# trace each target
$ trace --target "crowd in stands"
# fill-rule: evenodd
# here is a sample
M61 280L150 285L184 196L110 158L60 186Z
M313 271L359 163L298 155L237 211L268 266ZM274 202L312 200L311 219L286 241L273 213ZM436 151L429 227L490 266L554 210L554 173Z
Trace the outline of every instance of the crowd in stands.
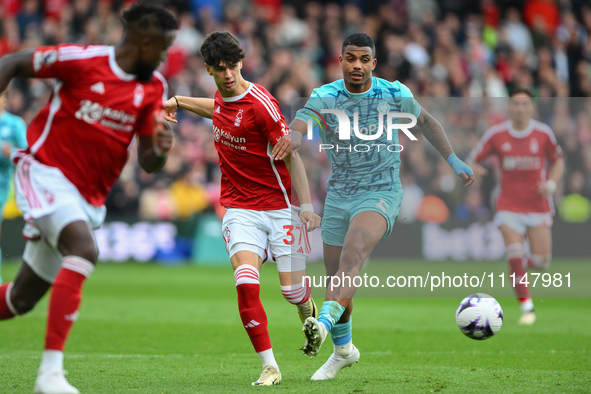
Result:
M291 102L295 97L308 97L314 87L342 78L338 60L344 38L354 32L365 32L375 40L378 63L374 75L390 80L399 80L408 86L420 102L443 122L459 158L465 158L488 127L506 118L506 94L512 86L531 87L538 96L538 118L551 126L566 155L567 171L557 193L559 207L565 196L575 195L587 202L591 197L591 98L591 28L591 6L582 0L391 0L384 1L227 0L170 0L163 3L176 13L182 25L161 71L168 81L171 95L213 97L216 90L213 80L206 72L199 48L206 34L216 30L228 30L238 37L246 51L242 72L245 79L264 85L277 98L288 121L292 118ZM145 218L182 219L205 210L220 210L218 203L220 175L210 122L182 110L175 130L177 142L162 173L152 175L143 173L138 167L135 150L131 148L129 161L108 200L109 215L140 215ZM127 4L119 0L3 0L0 4L0 55L25 48L69 42L83 45L116 44L122 29L119 16ZM401 176L407 199L401 216L411 222L423 196L437 195L458 221L490 218L494 178L484 179L475 187L464 190L451 170L425 140L413 143L403 140ZM7 109L28 121L49 98L49 81L17 80L10 88ZM315 149L302 150L319 207L330 169L325 154Z

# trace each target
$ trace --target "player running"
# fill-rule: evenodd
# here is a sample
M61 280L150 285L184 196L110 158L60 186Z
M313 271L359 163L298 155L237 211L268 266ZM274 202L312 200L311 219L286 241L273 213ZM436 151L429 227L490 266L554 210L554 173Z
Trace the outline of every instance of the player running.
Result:
M527 89L519 88L511 92L509 106L509 120L490 128L469 156L472 162L480 162L491 156L496 156L500 162L501 172L500 193L497 198L495 220L503 236L511 274L515 274L515 290L521 307L522 315L519 320L519 324L530 325L534 323L536 318L529 288L525 283L521 283L526 271L530 268L544 270L548 269L551 261L551 231L553 211L552 196L564 172L565 165L562 151L550 127L531 118L536 108L533 102L533 93ZM531 255L526 258L523 244L525 235L529 240ZM474 168L477 174L485 175L487 170L478 164L474 163ZM553 165L548 178L547 161Z
M316 306L310 296L311 289L304 279L306 258L311 250L306 231L312 231L320 225L320 217L314 214L304 165L299 155L285 157L285 161L275 161L271 154L272 148L289 130L275 98L262 86L244 80L241 75L242 61L245 55L238 40L228 32L213 32L207 36L201 48L207 71L213 77L218 89L215 100L175 96L167 101L165 118L173 122L179 107L213 120L214 141L219 157L222 174L221 203L227 210L222 223L223 235L234 272L241 320L262 363L263 371L259 379L251 384L267 386L281 384L281 374L274 356L267 328L267 317L259 296L259 272L269 250L277 263L282 293L289 303L297 305L302 323L308 316L317 316ZM301 203L301 209L293 206L290 194L292 182Z
M27 134L29 149L15 153L16 170L15 191L18 206L25 214L26 224L23 234L28 239L23 256L24 263L13 282L0 286L0 320L28 313L51 286L44 352L35 385L35 393L76 393L80 392L66 381L63 368L63 350L70 329L77 319L83 284L93 271L99 254L92 230L98 228L105 218L105 198L127 161L129 147L136 135L138 140L138 157L140 165L147 172L157 171L163 166L172 144L172 130L154 118L162 109L167 96L167 85L162 76L155 71L173 41L178 24L174 16L162 7L136 3L123 13L124 31L121 39L115 47L62 45L23 50L4 57L0 60L0 92L4 91L13 77L54 78L50 102L41 109L30 124Z
M349 141L340 140L338 117L322 110L342 110L351 119L358 118L359 130L372 130L372 126L378 124L378 116L385 118L389 108L417 117L417 126L430 143L435 147L468 187L475 181L472 170L454 154L443 128L434 118L415 101L409 89L398 81L391 82L371 76L376 64L374 41L366 34L356 33L347 37L342 46L342 54L339 59L343 74L342 79L314 90L304 109L300 110L291 125L293 153L297 151L307 130L307 121L319 121L321 138L326 151L332 167L332 173L327 184L328 189L322 222L322 236L324 251L324 260L327 276L350 277L358 276L363 265L378 241L388 237L397 218L403 194L399 176L400 158L396 148L389 150L386 146L398 144L397 132L392 134L392 140L388 140L385 132L375 141L368 142L351 133ZM352 301L356 288L346 284L333 289L329 285L318 319L308 317L303 328L306 338L304 352L312 358L317 355L326 337L330 332L335 351L323 366L312 376L312 380L332 380L339 370L358 361L361 352L352 344ZM275 155L281 157L289 150L289 143L285 142L275 147ZM356 153L365 149L370 142L373 146L372 152ZM350 148L359 143L360 150Z
M2 212L8 196L14 168L10 160L11 154L17 149L24 149L27 147L26 134L26 124L22 118L4 111L4 107L6 99L6 93L0 93L0 225L2 221ZM0 267L1 269L2 254L0 249ZM0 274L0 284L3 282Z

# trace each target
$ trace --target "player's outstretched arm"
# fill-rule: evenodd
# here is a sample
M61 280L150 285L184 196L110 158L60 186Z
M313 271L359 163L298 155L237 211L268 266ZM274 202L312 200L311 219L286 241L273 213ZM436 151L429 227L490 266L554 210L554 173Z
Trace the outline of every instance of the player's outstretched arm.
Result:
M293 157L295 158L303 140L303 136L307 134L307 124L299 119L294 119L289 126L290 134L281 138L274 147L272 153L275 160L282 160L291 152Z
M0 93L4 92L11 80L15 77L35 78L32 59L35 48L32 49L27 49L19 51L3 56L0 60Z
M138 161L143 170L149 173L156 172L162 168L166 162L167 155L172 147L173 141L173 132L171 126L165 122L154 113L154 124L153 122L154 131L152 135L140 136L138 144Z
M214 108L214 100L206 98L199 98L179 96L174 96L168 99L164 108L164 118L170 122L177 123L176 117L177 111L179 108L187 110L205 118L212 119Z
M309 185L304 164L301 158L297 153L293 159L289 153L284 159L291 176L292 183L300 201L301 211L301 220L303 224L307 225L307 230L308 232L312 231L320 226L321 218L314 213Z
M420 131L431 144L445 158L447 162L458 176L460 176L465 186L470 186L475 180L474 173L470 167L456 156L454 152L443 128L439 122L423 108L421 106L421 112L417 120L417 127Z

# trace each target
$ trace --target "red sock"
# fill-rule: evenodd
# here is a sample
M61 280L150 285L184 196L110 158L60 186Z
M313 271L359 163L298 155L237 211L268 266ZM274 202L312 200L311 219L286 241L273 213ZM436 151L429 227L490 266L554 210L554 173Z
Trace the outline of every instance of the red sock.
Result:
M237 294L238 294L238 307L243 324L257 353L267 350L272 348L267 328L267 317L259 296L260 290L259 277L259 273L253 266L247 265L242 265L236 269L235 274Z
M0 286L0 320L4 320L9 319L15 316L15 312L14 308L11 303L9 298L10 296L10 290L12 287L12 283L7 283Z
M53 284L49 305L49 311L47 325L47 330L45 344L45 350L52 350L63 351L66 340L73 323L77 320L78 314L78 310L82 297L81 293L83 284L86 279L92 272L94 268L93 264L87 260L77 256L64 256L62 266Z
M520 300L532 298L530 296L529 287L526 287L524 283L520 283L525 273L523 266L523 258L513 258L509 259L510 273L515 275L515 289L517 296ZM511 284L513 279L511 277Z

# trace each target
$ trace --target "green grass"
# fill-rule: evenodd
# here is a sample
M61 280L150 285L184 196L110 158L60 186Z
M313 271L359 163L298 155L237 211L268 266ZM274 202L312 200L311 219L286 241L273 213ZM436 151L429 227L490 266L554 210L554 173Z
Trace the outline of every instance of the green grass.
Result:
M283 384L274 388L254 388L249 385L260 373L260 365L239 319L232 273L229 268L166 267L136 264L101 264L86 285L80 317L71 334L66 350L66 366L69 381L84 393L201 393L273 391L300 393L391 393L395 392L488 393L544 393L548 392L591 393L591 300L587 298L536 300L538 323L529 327L518 326L519 309L514 299L499 299L505 313L504 325L498 335L486 341L473 341L463 336L455 325L454 312L460 300L456 298L361 298L355 300L354 327L354 342L361 352L360 363L343 371L332 382L313 382L308 379L330 354L330 339L319 356L310 361L297 350L304 342L295 307L289 305L281 298L275 267L266 263L262 275L262 297L269 319L269 328L275 354L283 373ZM31 393L43 343L47 302L45 298L30 315L0 323L0 393ZM18 268L16 264L4 264L2 275L7 280L13 278Z

